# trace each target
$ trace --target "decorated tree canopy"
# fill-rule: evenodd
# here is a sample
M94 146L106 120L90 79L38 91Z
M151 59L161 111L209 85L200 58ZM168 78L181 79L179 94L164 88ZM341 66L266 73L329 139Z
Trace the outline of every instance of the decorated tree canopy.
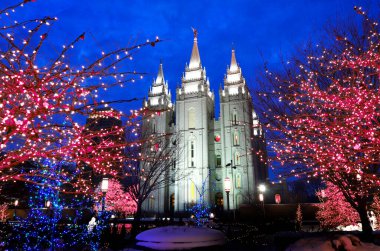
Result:
M263 105L270 144L275 153L271 160L272 166L287 170L281 175L289 174L298 177L303 176L307 178L317 177L330 182L338 188L346 200L359 215L365 231L369 237L372 231L367 214L367 207L373 196L379 189L380 115L379 75L380 55L380 36L378 22L369 18L361 8L355 7L356 12L362 19L361 27L350 27L346 33L342 28L334 30L335 35L334 40L326 47L318 45L307 50L308 54L289 61L285 66L285 72L276 73L267 71L267 76L264 81L266 91L259 94Z
M318 211L316 216L320 223L323 228L328 229L335 229L340 226L344 227L352 225L353 226L357 225L360 221L359 214L352 207L347 201L340 190L335 185L327 181L326 188L317 192L317 195L321 203L317 205L318 207Z
M158 39L106 52L100 52L98 57L82 65L73 65L69 59L71 55L75 55L77 47L82 47L86 41L86 33L80 34L70 42L61 46L57 53L47 52L46 48L49 43L49 34L58 18L48 17L26 20L15 20L11 18L26 5L34 1L23 1L0 11L1 22L0 35L1 43L0 72L0 181L19 180L29 182L37 182L31 178L37 176L48 176L42 170L47 167L40 164L47 160L58 163L63 161L74 164L76 169L71 171L78 172L82 171L84 167L90 167L95 174L102 174L115 175L119 173L121 166L114 163L122 163L124 158L123 151L106 150L126 147L125 142L112 140L123 135L123 129L121 125L115 125L107 129L90 130L91 125L83 125L84 119L93 115L96 107L109 105L98 99L99 90L103 90L115 86L122 86L129 82L133 83L135 78L142 78L143 73L127 70L126 62L132 60L134 52L143 46L156 44ZM65 192L77 193L90 191L88 180L79 175L74 180L66 181ZM28 161L39 163L36 168L18 168ZM69 176L71 172L61 169L62 175Z

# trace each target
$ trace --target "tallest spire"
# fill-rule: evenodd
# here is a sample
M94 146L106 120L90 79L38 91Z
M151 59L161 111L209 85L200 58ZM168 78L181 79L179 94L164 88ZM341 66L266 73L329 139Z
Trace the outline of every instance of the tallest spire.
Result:
M231 59L230 68L230 72L237 72L238 70L238 65L236 60L235 51L236 50L232 49Z
M198 47L197 40L198 33L196 29L192 28L193 29L194 37L194 41L191 56L189 64L189 68L191 69L195 69L199 68L201 63L200 58Z

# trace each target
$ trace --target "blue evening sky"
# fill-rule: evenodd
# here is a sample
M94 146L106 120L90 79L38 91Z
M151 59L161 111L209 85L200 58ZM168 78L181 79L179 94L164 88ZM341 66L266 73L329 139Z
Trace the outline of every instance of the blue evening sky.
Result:
M48 16L56 16L60 19L52 28L47 41L52 48L69 42L81 33L86 31L86 39L72 59L74 63L88 62L94 55L112 48L117 48L131 44L136 40L154 39L156 35L165 41L155 46L142 49L129 64L128 70L135 70L150 73L146 78L119 90L109 92L103 98L108 100L127 99L135 97L141 98L147 95L149 87L157 71L160 60L163 60L165 77L169 82L174 100L175 88L179 84L185 65L189 61L193 39L192 27L197 28L199 46L202 63L206 68L212 89L217 93L230 60L231 48L233 43L236 50L237 59L241 66L248 84L253 88L257 76L263 68L263 62L267 61L273 69L279 66L281 55L288 58L296 48L300 48L310 41L319 42L324 36L326 23L345 22L355 16L352 6L361 5L366 8L380 7L375 0L318 0L314 1L308 0L267 1L257 0L214 0L210 1L204 0L177 1L173 0L156 1L110 0L38 0L28 4L16 14L18 19ZM128 111L131 105L135 108L141 105L140 101L133 104L118 105L116 108ZM0 3L1 8L18 0L7 0Z

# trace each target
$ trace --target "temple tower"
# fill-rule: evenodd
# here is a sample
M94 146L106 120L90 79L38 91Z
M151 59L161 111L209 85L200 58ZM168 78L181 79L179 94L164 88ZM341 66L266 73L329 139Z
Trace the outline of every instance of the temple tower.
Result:
M206 203L210 204L209 183L209 153L208 146L209 140L208 133L214 118L214 94L210 90L210 86L209 81L206 76L206 69L202 67L198 46L197 31L194 29L194 41L190 60L188 65L186 65L182 78L182 85L176 90L176 131L179 136L179 141L177 161L176 167L182 170L178 173L187 173L186 177L175 185L173 193L175 204L175 211L184 211L189 208L199 200L201 191L203 186L205 191L204 198Z

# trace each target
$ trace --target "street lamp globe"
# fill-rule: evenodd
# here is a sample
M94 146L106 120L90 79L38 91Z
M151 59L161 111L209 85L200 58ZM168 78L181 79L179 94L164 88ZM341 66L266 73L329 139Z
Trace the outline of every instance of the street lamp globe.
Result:
M104 213L105 209L105 204L106 194L108 190L108 178L103 178L102 181L101 186L101 190L103 194L102 199L102 210Z
M262 193L264 193L266 190L266 186L264 184L260 184L258 187L259 191Z
M225 192L230 192L231 190L231 179L228 177L227 176L224 180L224 186Z
M224 188L226 193L227 203L227 209L229 213L230 210L229 195L229 194L231 190L231 179L228 177L227 176L224 180Z
M108 185L109 181L108 183L108 178L103 178L101 185L101 189L103 193L106 193L108 190Z
M260 202L264 202L264 196L261 192L259 195L259 200Z

